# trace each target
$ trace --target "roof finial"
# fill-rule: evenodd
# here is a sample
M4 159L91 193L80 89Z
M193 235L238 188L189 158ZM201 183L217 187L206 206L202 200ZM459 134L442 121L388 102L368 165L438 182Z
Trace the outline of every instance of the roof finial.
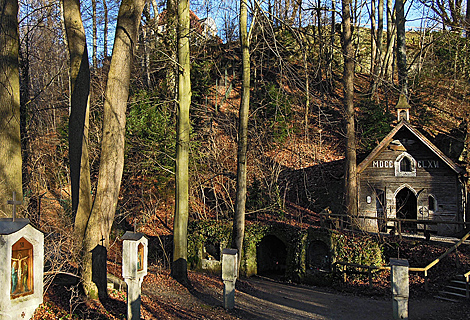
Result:
M400 94L398 103L397 104L395 108L397 111L397 118L398 122L402 121L403 120L409 121L409 109L412 107L408 104L406 96L404 94Z

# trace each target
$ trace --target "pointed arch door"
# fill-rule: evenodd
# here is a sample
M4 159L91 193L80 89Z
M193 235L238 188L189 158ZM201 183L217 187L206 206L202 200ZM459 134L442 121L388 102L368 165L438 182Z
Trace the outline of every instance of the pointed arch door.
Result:
M413 191L406 187L405 187L396 194L396 214L397 218L402 219L408 219L417 220L417 198ZM417 231L417 222L403 222L402 225L402 230L406 232L413 232L413 233Z

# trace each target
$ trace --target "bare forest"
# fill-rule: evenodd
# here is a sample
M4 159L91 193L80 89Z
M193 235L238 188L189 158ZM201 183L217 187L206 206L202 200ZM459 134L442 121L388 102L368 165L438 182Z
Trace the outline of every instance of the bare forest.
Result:
M470 103L470 41L470 6L460 0L421 0L399 5L400 0L332 1L328 0L294 1L252 0L204 1L90 0L30 1L0 0L0 50L1 166L0 196L2 217L11 217L11 208L4 205L14 191L24 199L21 214L45 234L46 290L63 275L80 275L85 295L94 298L107 296L106 288L92 282L90 250L99 244L108 249L100 272L120 274L120 238L127 229L142 232L159 243L160 249L148 264L159 270L171 270L171 276L182 282L189 281L186 261L188 221L233 221L232 247L242 250L245 223L278 221L302 227L315 223L316 215L328 207L329 194L344 194L336 212L357 215L357 205L354 201L356 163L371 151L396 123L395 106L403 93L411 107L410 120L451 159L470 171ZM71 303L66 313L73 314L75 306ZM334 181L341 187L333 188L329 182ZM72 290L70 301L79 293Z

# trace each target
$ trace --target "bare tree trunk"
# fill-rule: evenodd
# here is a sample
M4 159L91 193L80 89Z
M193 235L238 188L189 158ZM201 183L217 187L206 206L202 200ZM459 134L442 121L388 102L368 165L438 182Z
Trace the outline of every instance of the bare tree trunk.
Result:
M191 99L190 62L190 45L189 47L190 25L189 0L179 0L178 5L178 28L177 32L178 38L178 87L177 120L177 139L176 162L175 214L174 223L174 238L172 272L172 276L177 280L184 283L187 282L187 231L189 204L189 155L190 133L190 125L189 114Z
M377 39L377 44L376 65L376 78L377 76L376 83L380 85L380 78L379 78L381 71L382 66L382 62L383 34L383 24L384 4L384 0L379 0L378 7L378 18Z
M392 0L387 0L387 48L384 59L384 67L382 68L382 72L383 78L385 78L388 82L393 83L393 61L394 57L393 54L393 50L395 42L396 29L395 18L395 11L392 4Z
M329 54L327 68L327 79L328 79L332 82L333 76L333 71L332 67L334 51L335 47L336 21L336 16L335 12L336 8L336 0L332 0L331 21L330 42ZM331 83L330 82L330 87L332 87L332 83Z
M353 224L355 224L355 218L358 212L357 199L356 161L355 117L354 106L353 100L354 94L354 52L351 25L351 15L350 0L342 0L343 32L342 46L344 58L343 85L344 85L344 103L346 126L346 156L345 179L345 188L346 192L345 199L346 209Z
M26 33L23 39L24 45L19 47L19 57L20 79L20 131L22 151L22 159L23 163L28 163L30 154L28 146L29 146L30 138L28 134L28 107L27 105L30 98L31 79L30 74L30 50L31 46L30 41L30 28L27 22L26 29ZM29 186L31 171L27 166L22 173L22 181L25 187Z
M92 58L93 68L97 68L97 15L96 0L92 0L92 39L93 47Z
M88 149L89 98L90 88L90 73L85 32L81 17L79 0L62 0L63 13L70 59L70 105L69 128L69 154L72 200L72 212L75 217L74 238L77 244L82 245L84 234L91 210L91 188Z
M106 0L102 0L103 5L104 17L104 27L103 31L104 43L103 55L103 59L106 59L108 56L108 50L107 52L108 44L108 10Z
M7 200L11 199L12 192L16 192L17 199L22 199L22 168L21 147L20 124L20 94L19 71L19 41L18 22L17 18L18 12L18 0L0 0L0 101L0 200L0 207L2 217L11 216L11 208L7 210Z
M86 294L90 297L106 296L106 248L109 244L109 236L116 210L124 163L124 144L126 120L125 116L129 92L129 88L133 51L137 38L140 21L145 0L122 0L119 11L112 57L105 94L103 117L103 134L101 146L101 156L96 195L85 233L84 242L83 268L81 273ZM96 261L103 263L104 259L104 266Z
M149 22L147 18L145 25L142 25L141 39L142 41L143 55L141 63L144 75L145 75L144 82L145 87L148 89L151 87L150 66L150 55L148 45L147 31L149 28ZM147 1L145 6L144 11L149 11Z
M307 48L304 48L303 57L304 62L305 82L306 99L305 103L305 107L304 124L305 125L304 130L305 140L308 141L309 116L310 97L309 88L309 72L308 67L307 52Z
M240 20L239 24L240 30L240 42L242 50L242 94L239 112L239 130L237 157L237 187L234 219L233 224L232 243L232 247L238 249L238 272L242 255L244 234L245 230L245 212L247 184L246 180L247 170L247 157L248 135L248 125L250 98L250 62L249 41L247 27L247 0L240 0Z
M396 8L396 14L397 44L397 48L396 48L398 76L400 92L405 95L408 100L408 83L407 74L406 51L406 45L405 24L404 7L403 0L396 0L395 4Z
M177 28L177 4L176 0L167 0L167 25L165 30L166 34L167 46L169 48L170 62L171 67L167 68L166 75L166 79L168 90L170 93L172 99L176 99L176 88L177 68L176 64L177 58L177 44L176 46L177 38L176 30Z
M467 0L466 7L466 12L464 25L465 33L465 37L467 37L467 39L470 35L470 1Z
M382 53L383 43L382 45L383 39L383 20L384 4L384 0L379 0L377 9L378 13L376 37L376 53L374 63L373 73L372 77L373 83L372 81L371 92L373 96L380 85L381 80L382 68Z
M156 0L151 0L151 3L153 8L154 14L154 18L157 18L159 13L158 11L158 7L157 2Z
M319 53L318 55L319 59L318 80L321 84L320 88L321 92L324 92L323 77L323 71L322 71L324 63L323 58L323 51L324 53L323 44L322 19L321 18L322 15L321 8L321 0L317 0L317 9L316 7L317 15L317 21L318 35Z
M371 29L370 27L371 35L371 56L370 67L371 83L375 82L374 81L375 70L376 54L377 37L376 36L376 0L371 0L370 18L371 24Z

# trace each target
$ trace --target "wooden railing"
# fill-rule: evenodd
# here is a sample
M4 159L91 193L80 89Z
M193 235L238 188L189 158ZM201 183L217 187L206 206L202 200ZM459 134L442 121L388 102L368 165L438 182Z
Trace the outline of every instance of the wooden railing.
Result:
M465 272L464 276L466 284L466 298L469 299L470 299L470 284L469 280L470 276L470 271L466 273Z
M434 225L438 225L442 224L449 225L460 225L464 227L470 227L470 222L435 220L413 219L407 219L393 218L370 216L359 216L351 217L347 215L343 214L323 213L323 211L320 215L320 222L322 226L326 226L327 223L333 224L336 229L349 229L349 219L360 220L373 220L382 221L385 227L389 229L392 228L394 232L397 232L401 239L402 233L402 225L406 223L412 223L418 225L423 225L424 232L431 232L427 226ZM394 222L396 226L393 227L387 226L387 222Z
M372 271L378 271L389 270L392 268L389 266L380 266L382 267L371 265L363 265L345 262L338 261L333 264L333 266L335 273L338 269L338 265L342 265L342 269L343 281L346 282L347 278L347 267L352 267L358 269L366 269L368 275L369 287L373 288L373 276Z
M411 272L424 272L425 284L425 290L428 291L429 289L428 271L451 253L457 249L462 243L470 237L470 231L466 235L451 247L448 249L436 259L430 263L425 267L410 267L409 270ZM390 266L384 266L380 267L371 265L372 266L356 264L345 262L335 262L333 266L335 271L337 271L337 265L342 265L343 267L342 274L343 272L344 282L346 279L346 267L353 267L359 269L364 269L368 270L369 282L369 286L372 287L373 286L372 271L374 270L378 271L383 270L390 270ZM466 295L468 299L470 294L469 292L470 288L469 287L470 271L464 274L466 281Z

